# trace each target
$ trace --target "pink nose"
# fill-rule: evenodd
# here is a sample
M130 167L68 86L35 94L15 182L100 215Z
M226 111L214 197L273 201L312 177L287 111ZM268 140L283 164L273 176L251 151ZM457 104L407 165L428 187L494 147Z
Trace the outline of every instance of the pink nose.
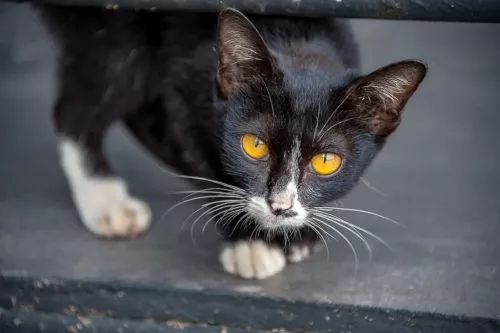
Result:
M270 206L272 212L277 215L281 212L287 211L288 210L292 208L293 206L294 194L283 193L281 194L275 195L269 198L268 200L269 208Z

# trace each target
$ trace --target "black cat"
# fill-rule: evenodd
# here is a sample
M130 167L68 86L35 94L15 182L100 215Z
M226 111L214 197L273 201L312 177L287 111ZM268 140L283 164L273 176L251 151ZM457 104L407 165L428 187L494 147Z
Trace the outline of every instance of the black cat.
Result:
M329 217L323 205L348 193L400 122L401 110L426 75L426 66L419 61L404 61L387 66L365 76L359 73L357 48L348 24L341 20L274 17L246 17L236 10L224 9L218 17L214 14L152 13L125 10L113 11L85 8L45 7L40 11L59 48L59 94L54 110L55 125L60 138L61 163L70 184L77 208L84 224L94 234L105 237L135 237L148 229L151 217L148 206L128 193L125 182L112 173L102 150L104 135L113 122L123 120L130 131L157 157L183 174L189 176L205 189L197 193L211 198L210 212L228 240L219 257L226 272L246 278L264 278L281 271L287 262L297 262L307 257Z

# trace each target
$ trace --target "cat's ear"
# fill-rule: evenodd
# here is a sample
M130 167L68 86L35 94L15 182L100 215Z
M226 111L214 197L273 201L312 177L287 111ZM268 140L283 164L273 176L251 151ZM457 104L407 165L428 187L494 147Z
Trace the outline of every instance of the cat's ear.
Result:
M426 65L419 61L408 60L392 64L377 70L374 72L357 80L346 89L344 97L346 105L361 119L365 121L370 132L379 136L387 136L393 132L400 123L401 113L406 103L416 90L426 75L427 69Z
M254 80L263 79L271 79L276 73L276 68L275 61L270 52L263 39L251 21L239 11L232 9L225 9L219 14L218 35L218 67L217 78L220 92L226 97L244 85Z

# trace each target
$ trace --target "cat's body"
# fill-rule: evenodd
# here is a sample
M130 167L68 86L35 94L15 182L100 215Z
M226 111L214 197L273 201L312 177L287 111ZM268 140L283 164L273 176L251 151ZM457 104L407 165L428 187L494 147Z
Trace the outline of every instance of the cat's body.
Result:
M219 143L218 138L221 121L220 111L213 107L215 74L217 67L216 36L217 14L157 13L126 11L107 11L103 10L50 8L44 12L50 16L51 30L57 34L62 54L59 61L66 75L61 76L60 85L64 96L66 88L82 96L84 100L98 104L109 102L112 106L106 109L109 118L124 119L138 137L167 163L177 168L184 174L208 177L216 175L220 177ZM337 66L336 70L342 77L348 69L356 73L358 69L358 55L347 24L330 20L301 20L286 18L260 17L257 26L265 38L275 32L279 33L279 39L270 37L266 40L281 53L286 54L290 46L300 53L297 65L303 66L315 61L314 56L328 67ZM56 123L63 133L70 127L78 126L75 132L86 131L80 125L87 120L87 111L82 114L71 110L67 116L56 112ZM305 38L310 35L319 37L312 41ZM114 99L119 99L121 104L115 106ZM162 147L152 147L159 143Z
M139 234L147 229L151 218L147 205L129 195L124 182L113 175L102 150L102 142L109 126L121 120L153 154L182 174L215 180L200 183L212 189L200 194L226 200L211 212L222 220L221 227L230 243L222 252L221 258L225 271L248 278L264 278L284 268L286 254L290 261L299 261L308 255L310 246L317 236L311 219L313 208L340 197L351 189L399 121L399 112L425 75L425 67L417 62L400 63L374 76L372 80L359 79L357 49L347 23L341 20L252 17L253 26L240 12L224 11L218 23L217 14L156 13L49 7L41 11L59 47L59 96L54 113L55 125L60 136L62 165L72 188L74 198L84 224L95 234L106 237L127 237ZM321 167L327 166L327 159L339 158L338 170L325 175L309 164L318 154L324 157ZM291 238L283 232L291 228L300 231ZM256 146L244 147L249 134ZM378 100L377 106L365 105Z

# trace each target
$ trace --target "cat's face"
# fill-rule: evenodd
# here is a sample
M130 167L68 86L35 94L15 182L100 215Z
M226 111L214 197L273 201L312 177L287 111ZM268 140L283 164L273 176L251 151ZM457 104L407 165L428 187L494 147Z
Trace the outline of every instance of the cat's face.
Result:
M286 68L280 65L279 57L273 56L251 23L238 13L231 11L222 14L219 29L219 52L220 56L218 81L221 97L219 105L225 114L222 132L224 170L248 196L244 208L253 219L266 229L289 227L299 227L307 224L310 210L343 196L352 189L366 168L381 148L387 137L398 125L402 108L425 75L425 66L418 62L402 62L388 66L364 77L356 78L348 74L327 72L313 68Z
M223 144L224 153L223 158L225 172L231 174L239 187L243 188L249 195L247 210L257 221L267 228L304 225L310 209L343 196L353 187L365 168L375 155L380 146L374 135L366 132L353 116L339 109L337 114L328 119L338 104L337 88L324 82L316 82L317 88L315 96L308 96L306 87L292 84L285 79L283 83L264 87L255 86L245 92L230 99L227 104L227 115L225 120Z

